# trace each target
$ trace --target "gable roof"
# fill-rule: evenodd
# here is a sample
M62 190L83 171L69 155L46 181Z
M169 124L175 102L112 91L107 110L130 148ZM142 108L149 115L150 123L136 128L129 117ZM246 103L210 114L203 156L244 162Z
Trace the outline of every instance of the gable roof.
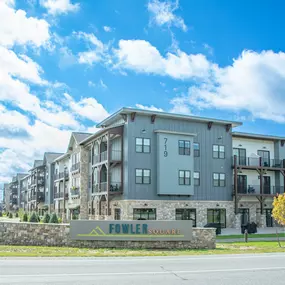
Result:
M235 137L245 138L258 139L266 140L277 141L285 141L285 137L273 136L269 135L257 134L252 133L238 132L232 132L232 136Z
M35 168L43 165L43 160L36 160L35 159L33 168Z
M123 114L127 114L136 113L136 114L148 116L155 115L156 117L173 119L180 120L186 120L196 122L205 122L203 123L212 122L218 124L226 125L229 124L233 126L231 127L236 127L242 125L242 123L241 122L233 121L222 120L218 119L202 117L187 115L170 113L157 111L144 110L140 109L132 108L126 108L124 107L107 118L95 126L98 128L106 127L114 123L120 119Z
M44 154L44 162L48 163L52 163L54 160L64 154L62 153L55 153L51 152L47 152L45 153Z
M72 132L69 142L68 146L67 151L68 152L74 141L79 145L80 143L81 142L93 134L89 133L77 132Z

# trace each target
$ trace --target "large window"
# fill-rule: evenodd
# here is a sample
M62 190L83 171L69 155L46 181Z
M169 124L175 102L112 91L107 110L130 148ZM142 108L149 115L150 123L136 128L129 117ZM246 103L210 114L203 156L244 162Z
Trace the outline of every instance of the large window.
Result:
M190 155L190 141L184 140L179 140L178 144L179 148L179 155Z
M150 153L150 139L146 138L136 138L136 152L141 153Z
M226 227L226 210L224 209L208 209L207 212L207 223L217 223L221 224L221 227L224 228Z
M150 184L151 182L151 171L148 169L136 169L136 184Z
M200 172L194 172L194 186L199 186L200 184Z
M144 209L136 208L138 209L133 209L133 220L156 220L156 209Z
M194 157L200 157L200 144L198 143L193 143L194 155Z
M179 170L179 185L190 185L191 183L190 173L192 173L188 170Z
M223 173L213 173L213 186L218 187L225 187L225 174Z
M224 159L225 157L225 147L222 145L213 145L213 158L215 158Z
M192 220L192 223L193 227L196 227L196 209L176 209L176 220Z

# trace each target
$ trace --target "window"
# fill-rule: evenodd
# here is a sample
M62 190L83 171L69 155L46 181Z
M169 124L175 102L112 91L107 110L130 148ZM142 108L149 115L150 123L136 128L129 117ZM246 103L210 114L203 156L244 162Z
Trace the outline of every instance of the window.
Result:
M150 153L150 139L144 138L136 138L136 152L141 153Z
M179 155L190 155L190 141L183 140L179 140L178 144L179 146Z
M213 186L216 187L225 187L225 174L223 173L213 173Z
M136 184L150 184L151 182L151 171L148 169L136 169Z
M193 143L194 155L194 157L200 157L200 144L198 143Z
M189 185L191 184L190 171L188 170L179 170L179 185Z
M192 220L192 223L193 227L196 227L196 209L176 209L176 220Z
M220 223L222 228L226 228L226 210L224 209L207 209L207 223Z
M114 214L114 219L117 220L121 220L121 209L120 208L116 208Z
M213 158L215 158L224 159L225 157L225 147L222 145L213 145Z
M194 186L199 186L200 184L200 172L194 172Z
M133 220L156 220L156 209L141 209L137 208L139 209L133 209Z

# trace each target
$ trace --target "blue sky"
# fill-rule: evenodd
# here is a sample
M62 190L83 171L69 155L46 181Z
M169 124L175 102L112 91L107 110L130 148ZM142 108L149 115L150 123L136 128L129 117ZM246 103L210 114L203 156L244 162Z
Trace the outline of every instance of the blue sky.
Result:
M145 1L119 0L0 0L0 7L0 123L0 183L8 181L15 171L27 171L35 158L42 158L44 151L65 151L71 131L94 132L96 123L123 106L135 107L242 121L244 125L237 130L242 131L284 136L285 108L285 53L285 41L283 36L285 24L283 14L285 1L223 1L190 0L170 1L149 0Z

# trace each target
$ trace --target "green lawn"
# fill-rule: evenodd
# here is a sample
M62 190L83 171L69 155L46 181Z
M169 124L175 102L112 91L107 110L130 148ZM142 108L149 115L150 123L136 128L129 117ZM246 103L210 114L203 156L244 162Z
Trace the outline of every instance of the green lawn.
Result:
M250 234L249 233L248 238L277 238L276 234L275 233L273 234ZM218 234L217 239L237 239L239 238L244 239L244 235L243 234L239 234L237 235L219 235ZM279 238L280 237L285 237L285 232L282 232L278 233Z
M213 250L148 250L110 249L90 249L84 248L52 247L14 246L0 246L0 257L106 257L139 256L171 256L190 255L223 254L234 254L257 253L285 252L285 248L281 248L280 248L276 242L254 242L244 243L238 242L236 243L223 243L217 244L217 248ZM285 246L285 242L282 244Z

